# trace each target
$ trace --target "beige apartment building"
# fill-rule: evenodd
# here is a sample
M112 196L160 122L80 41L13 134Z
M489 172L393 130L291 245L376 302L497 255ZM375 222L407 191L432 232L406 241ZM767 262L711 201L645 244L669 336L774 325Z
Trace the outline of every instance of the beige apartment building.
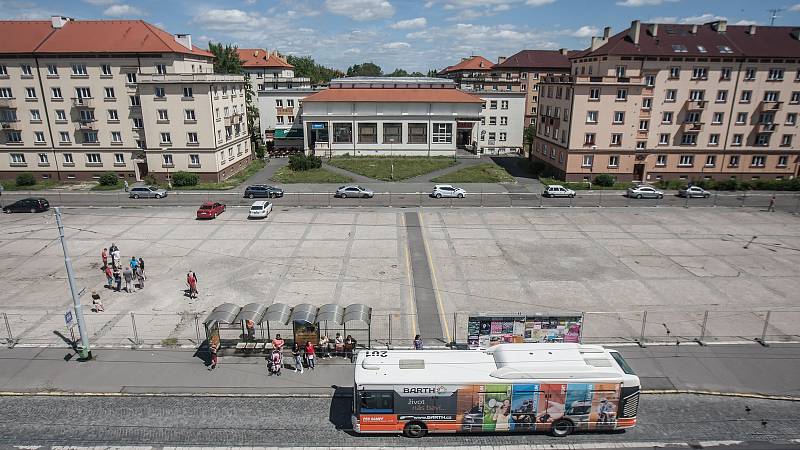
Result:
M23 172L32 172L40 179L75 181L97 179L103 172L113 172L131 181L151 175L163 181L179 170L197 172L203 180L222 180L234 174L251 160L244 105L244 76L213 75L213 54L192 45L190 35L172 35L146 22L133 20L86 21L54 16L50 21L0 21L0 98L0 178L9 179Z
M700 25L666 24L644 24L634 20L630 28L613 36L607 31L603 37L593 38L591 48L570 55L572 74L548 77L540 86L537 132L531 158L547 163L561 177L571 181L591 180L599 173L611 173L621 181L635 180L652 181L678 179L786 179L797 176L800 151L796 137L800 107L800 27L729 26L724 20Z

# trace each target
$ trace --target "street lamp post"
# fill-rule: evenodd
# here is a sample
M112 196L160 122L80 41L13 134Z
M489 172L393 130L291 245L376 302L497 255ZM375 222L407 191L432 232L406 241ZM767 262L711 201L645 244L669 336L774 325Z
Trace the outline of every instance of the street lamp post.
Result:
M172 186L170 174L169 170L170 164L167 163L164 157L165 155L166 148L161 147L162 162L164 166L166 169L166 179L169 191L170 189L171 191L172 187Z

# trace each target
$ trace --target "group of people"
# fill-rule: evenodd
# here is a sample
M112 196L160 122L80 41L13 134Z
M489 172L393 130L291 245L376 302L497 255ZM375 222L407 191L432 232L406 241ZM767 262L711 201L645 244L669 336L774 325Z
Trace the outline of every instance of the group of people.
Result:
M122 291L122 281L125 283L124 290L128 293L135 292L137 284L141 290L144 288L145 278L145 266L143 258L132 256L123 269L123 264L119 248L113 242L110 247L102 249L101 256L103 265L102 269L107 279L107 288L112 289L117 292Z

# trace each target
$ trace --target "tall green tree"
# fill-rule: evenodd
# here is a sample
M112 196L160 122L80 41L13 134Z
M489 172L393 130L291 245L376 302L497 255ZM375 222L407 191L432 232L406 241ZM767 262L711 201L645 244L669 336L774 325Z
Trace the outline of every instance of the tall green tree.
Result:
M407 77L411 75L406 71L406 70L398 68L397 67L394 71L388 74L389 77Z
M309 56L298 57L289 54L286 61L294 67L295 75L299 77L305 77L310 78L312 84L324 84L330 82L330 79L344 76L343 72L339 70L326 67L316 63L314 59Z
M245 102L247 113L247 123L251 141L257 150L261 148L262 144L261 138L259 121L260 115L258 107L256 106L257 98L252 86L250 74L245 73ZM255 152L261 157L260 151Z
M346 73L348 77L355 76L372 76L376 77L384 75L383 74L381 67L371 62L365 62L367 63L353 65L348 68Z
M238 52L238 47L230 45L224 45L221 43L217 43L209 42L209 51L214 54L214 72L221 74L243 74L243 63L240 58Z
M436 77L438 76L438 72L436 69L432 69L427 72L427 77Z

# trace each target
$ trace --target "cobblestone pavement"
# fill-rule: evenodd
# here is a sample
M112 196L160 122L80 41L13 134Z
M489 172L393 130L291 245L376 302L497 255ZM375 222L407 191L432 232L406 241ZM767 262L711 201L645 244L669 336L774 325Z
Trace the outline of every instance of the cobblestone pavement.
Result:
M417 441L391 435L358 435L348 432L351 397L328 399L134 397L0 397L0 442L9 445L192 445L215 446L290 446L299 447L322 446L352 447L419 446L490 446L544 444L577 444L635 442L671 442L680 443L715 440L788 442L800 436L800 414L797 403L790 402L686 395L644 395L640 404L638 427L623 432L578 434L560 440L543 434L506 435L498 434L463 435L433 435Z

